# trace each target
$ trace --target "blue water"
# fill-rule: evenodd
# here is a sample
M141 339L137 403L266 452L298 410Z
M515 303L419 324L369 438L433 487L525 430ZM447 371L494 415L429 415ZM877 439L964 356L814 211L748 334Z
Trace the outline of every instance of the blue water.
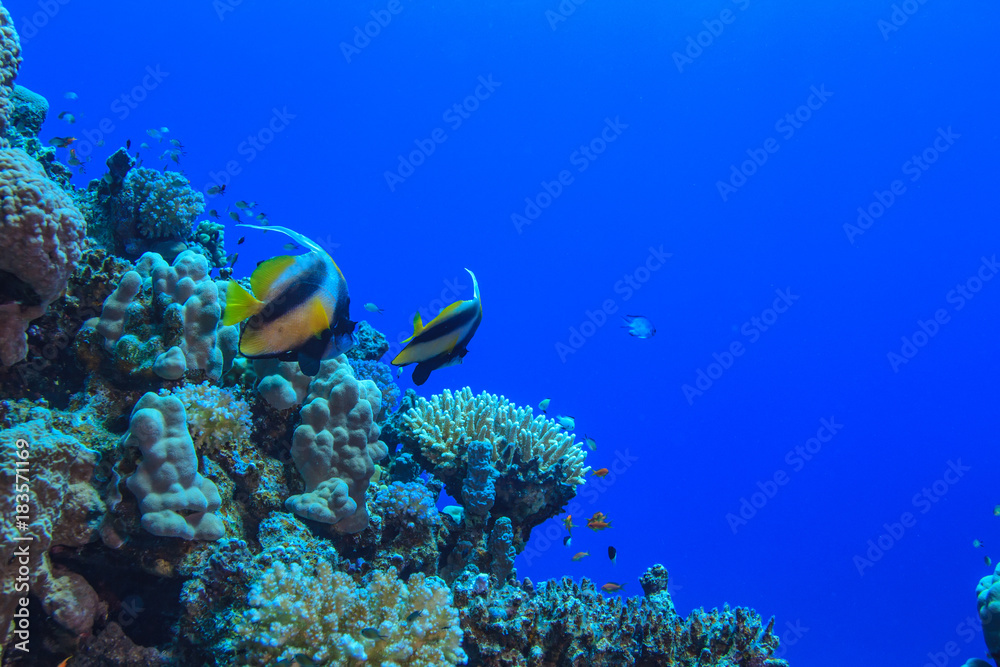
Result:
M639 594L637 575L654 562L669 567L678 611L728 604L751 606L776 620L792 665L956 665L986 652L975 620L975 583L989 571L983 555L1000 558L995 471L1000 280L986 280L1000 246L996 220L998 169L997 4L930 0L894 10L892 2L765 3L751 0L667 4L592 0L576 5L549 0L473 3L419 0L320 2L110 2L6 0L24 43L20 83L45 95L53 106L42 137L74 135L78 154L95 158L78 185L103 173L99 162L127 140L150 143L146 167L167 147L145 133L162 125L185 146L180 166L197 188L228 182L227 194L209 201L220 212L237 199L256 200L274 223L295 228L326 244L346 275L356 309L394 340L409 335L411 316L472 295L463 267L477 272L485 315L463 366L434 372L423 395L468 385L530 405L551 396L550 414L570 415L599 444L589 463L615 472L580 489L575 522L603 510L613 527L599 534L578 527L567 550L559 521L537 528L517 570L535 580L565 575L626 583L625 593ZM274 237L234 228L226 232L229 251L244 233L236 275L278 251ZM658 329L653 339L637 340L620 327L622 314L649 316ZM344 48L376 18L386 23L362 48ZM853 230L861 208L882 215ZM74 127L54 118L63 109L79 117ZM374 316L357 307L370 300L386 311ZM605 555L610 543L619 550L616 566ZM526 197L547 206L526 212Z

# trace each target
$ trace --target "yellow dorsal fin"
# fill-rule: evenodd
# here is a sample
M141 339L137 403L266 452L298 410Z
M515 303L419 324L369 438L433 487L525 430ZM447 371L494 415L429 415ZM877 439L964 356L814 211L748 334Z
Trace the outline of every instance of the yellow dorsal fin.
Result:
M317 297L313 297L310 301L307 308L307 323L310 333L317 336L330 327L330 318L321 300Z
M401 342L401 344L405 345L418 335L424 330L424 326L419 312L414 314L413 322L413 326L414 330L412 335Z
M261 263L252 274L251 279L251 287L254 293L265 297L276 280L291 266L295 263L296 258L292 256L277 256Z
M264 308L264 303L258 300L240 284L231 279L227 284L226 306L223 316L223 325L228 326L238 323L260 312Z

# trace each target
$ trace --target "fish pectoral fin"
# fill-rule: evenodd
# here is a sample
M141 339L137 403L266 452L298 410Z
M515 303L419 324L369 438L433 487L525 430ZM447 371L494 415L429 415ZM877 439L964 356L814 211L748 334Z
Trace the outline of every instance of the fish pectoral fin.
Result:
M241 285L235 281L231 280L227 283L226 300L226 305L223 315L223 326L236 324L260 312L265 304L257 299Z
M295 257L291 256L278 256L260 263L251 276L251 287L255 294L266 295L273 285L276 280L295 262Z
M317 297L313 297L310 302L307 310L308 320L308 329L317 337L321 337L322 332L330 328L330 318L321 300Z

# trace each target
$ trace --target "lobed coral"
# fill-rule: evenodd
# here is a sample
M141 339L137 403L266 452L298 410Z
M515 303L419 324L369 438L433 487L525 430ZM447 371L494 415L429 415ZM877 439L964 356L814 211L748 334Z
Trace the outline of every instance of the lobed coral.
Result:
M69 278L80 258L85 245L86 222L64 191L47 176L42 166L19 148L0 148L0 362L8 366L24 359L27 351L26 329L31 321L43 315L48 307L65 289Z
M391 413L398 405L401 393L399 388L394 382L392 367L380 362L361 359L353 359L348 355L350 364L356 377L361 380L370 380L374 382L382 395L382 414Z
M403 667L440 667L466 663L466 657L461 645L463 635L448 587L437 578L414 573L405 583L399 579L395 568L373 572L361 587L349 575L334 571L327 561L319 561L311 572L297 563L275 563L253 584L248 599L251 608L237 622L237 634L242 638L237 653L251 665L270 664L277 660L291 660L297 655L304 655L317 663L339 667L359 667L364 664Z
M184 406L178 398L170 396L161 397L151 392L144 395L135 406L130 420L129 429L123 441L125 446L132 446L141 450L143 458L136 470L126 480L126 485L138 498L143 528L154 535L187 539L217 540L225 534L223 522L213 513L222 505L218 490L213 483L198 473L198 462L193 443L188 433Z
M369 380L357 381L345 356L322 362L320 371L310 385L307 403L300 412L301 423L293 433L291 455L305 482L305 493L292 496L286 502L286 508L305 518L332 524L339 533L358 533L367 527L366 493L374 470L374 463L387 455L386 445L379 440L380 430L374 419L381 409L381 396L375 384Z
M235 396L232 391L214 385L206 381L196 385L182 385L169 390L163 389L159 392L161 396L173 396L179 399L184 406L187 417L187 426L196 448L203 452L216 450L233 441L249 437L252 426L249 405L243 400Z
M431 463L439 467L448 466L463 456L466 442L476 440L493 444L492 461L511 457L515 451L520 461L536 461L541 472L552 470L558 466L563 483L575 486L582 485L590 468L584 465L586 453L557 423L542 416L533 417L532 407L516 407L504 397L484 392L475 397L468 386L455 394L447 389L429 400L419 397L414 406L404 415L404 419L419 443L423 454Z
M209 275L210 267L205 256L185 250L169 265L158 253L146 253L139 260L135 269L124 274L117 288L105 302L100 317L88 323L102 338L106 361L115 368L118 374L127 378L147 378L151 375L170 380L179 379L189 372L202 371L211 381L218 381L232 366L238 347L238 326L222 326L225 293ZM81 343L86 347L96 341L84 335ZM99 357L100 352L91 349L86 353L91 357Z

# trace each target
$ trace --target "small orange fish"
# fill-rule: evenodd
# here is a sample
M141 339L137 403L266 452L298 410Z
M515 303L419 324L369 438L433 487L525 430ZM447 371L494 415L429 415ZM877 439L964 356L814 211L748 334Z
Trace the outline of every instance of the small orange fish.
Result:
M73 656L71 655L63 660L57 667L66 667L70 660Z
M602 478L606 476L609 472L608 468L603 468L596 470L592 471L592 476L596 476Z
M616 592L624 588L625 584L621 584L613 582L609 582L602 585L601 590L605 592Z
M570 532L573 527L576 527L572 523L572 515L568 514L563 520L564 527Z
M578 552L578 553L573 556L572 555L572 560L575 561L579 561L586 557L590 555L589 552Z
M595 512L593 516L592 516L590 520L591 520L599 521L607 519L606 515L602 512Z
M611 527L610 522L603 521L599 521L589 520L587 526L587 527L595 531L599 531L604 530Z

